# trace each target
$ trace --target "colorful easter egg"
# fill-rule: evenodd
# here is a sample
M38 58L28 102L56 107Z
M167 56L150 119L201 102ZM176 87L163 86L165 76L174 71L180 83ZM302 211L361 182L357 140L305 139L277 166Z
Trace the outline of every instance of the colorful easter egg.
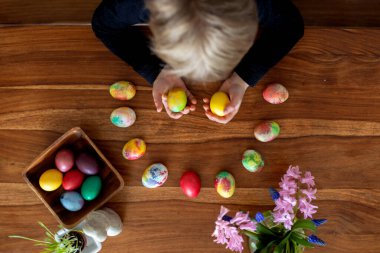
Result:
M122 153L123 157L128 160L134 160L138 159L144 155L146 151L146 145L144 141L143 140L138 138L134 138L127 142L123 148Z
M268 142L273 140L278 136L280 132L280 128L279 124L273 121L265 121L267 122L262 122L262 123L255 127L254 132L256 139L262 142Z
M230 102L228 95L226 93L219 91L220 92L216 92L211 98L210 103L210 108L212 113L218 116L223 116L225 115L224 111L226 107Z
M190 171L186 171L182 176L180 180L180 186L185 195L191 198L196 198L198 195L201 189L201 181L199 176L196 172Z
M229 198L234 194L235 190L235 180L233 176L228 172L226 171L221 171L223 172L219 172L216 177L214 183L215 188L218 194L224 198Z
M81 187L81 193L83 198L88 201L94 200L99 194L101 190L102 186L102 182L100 177L98 176L90 176L86 178Z
M48 169L50 170L46 170L40 177L39 180L39 184L42 189L46 191L53 191L57 189L61 186L62 182L63 175L59 170L55 169Z
M78 211L84 206L84 200L80 194L78 192L74 191L67 191L62 194L60 198L60 201L63 207L68 210L73 212Z
M187 103L187 98L186 94L184 90L180 88L174 88L169 91L167 96L169 109L173 112L180 112L186 107Z
M115 83L110 86L109 91L112 97L119 100L129 100L133 98L135 96L136 92L136 88L131 82L125 81L120 81Z
M62 185L65 190L70 191L80 188L84 179L85 175L80 171L75 169L68 172L63 176L63 180Z
M111 114L110 119L111 121L115 126L125 128L130 126L133 125L136 120L136 115L133 109L132 109L128 107L122 107L115 109Z
M144 172L142 176L142 183L145 187L150 188L155 188L160 186L164 184L168 177L168 171L166 167L162 164L161 163L157 163L149 166Z
M264 162L261 155L257 151L253 150L246 150L243 155L242 162L243 165L248 171L253 172L257 172L261 170L264 166Z
M99 165L97 161L94 157L89 154L85 153L81 153L77 158L76 161L76 165L79 170L85 174L89 175L93 175L98 173L99 171Z
M59 151L58 151L55 157L55 164L58 169L62 172L66 172L70 170L74 165L74 155L72 151L68 149L63 149Z
M263 92L263 98L268 102L272 104L280 104L284 102L288 99L289 95L288 90L282 85L278 83L274 83L267 86Z

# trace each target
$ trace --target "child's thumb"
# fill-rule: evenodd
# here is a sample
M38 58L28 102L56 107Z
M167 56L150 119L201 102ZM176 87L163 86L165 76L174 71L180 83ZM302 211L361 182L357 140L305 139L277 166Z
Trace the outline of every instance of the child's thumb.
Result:
M224 111L224 113L225 115L235 111L237 106L232 100L226 107Z

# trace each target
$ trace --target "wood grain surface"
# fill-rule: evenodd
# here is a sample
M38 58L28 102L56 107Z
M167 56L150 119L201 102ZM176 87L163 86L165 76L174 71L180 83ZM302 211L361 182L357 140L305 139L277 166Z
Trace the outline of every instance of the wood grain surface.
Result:
M0 24L72 24L89 24L94 10L102 0L40 0L36 1L24 0L0 0ZM304 18L306 26L369 26L373 27L380 26L380 1L375 0L293 0L294 4L299 8Z
M380 253L380 207L380 38L380 28L343 29L337 28L307 28L304 37L286 58L272 69L256 87L248 90L239 113L231 123L222 126L206 119L199 104L196 112L176 121L169 119L165 113L155 113L151 95L151 87L128 66L110 53L94 36L89 26L18 26L0 28L0 236L1 252L38 252L29 242L6 238L10 233L42 238L43 232L36 228L39 220L54 228L57 224L50 213L23 181L20 173L33 159L68 129L80 125L124 178L126 187L107 204L121 215L125 225L123 233L118 237L110 238L104 243L102 252L227 252L223 247L212 242L213 223L222 204L234 211L242 209L253 212L274 208L267 192L268 187L276 185L289 164L297 164L315 174L318 188L318 217L330 219L319 231L320 237L327 241L328 246L322 250L314 249L306 252L359 252ZM163 187L152 191L141 186L141 175L146 166L154 162L163 162L169 167L169 179ZM198 199L188 200L178 187L180 175L189 168L200 173L203 188ZM230 199L221 199L212 187L215 173L226 168L234 175L237 183L236 194ZM275 119L282 126L280 137L271 143L260 143L253 138L253 129L256 124L265 119ZM136 97L128 102L114 101L108 93L108 85L117 80L131 80L139 87ZM290 97L285 104L271 105L262 100L261 93L266 83L279 81L289 89ZM121 129L110 124L109 116L113 109L126 105L136 109L137 121L131 128ZM121 150L126 141L134 137L141 137L147 142L148 152L141 160L127 161L122 158ZM257 174L248 173L241 165L241 156L246 148L253 148L261 152L266 162L265 170ZM191 85L191 88L199 99L212 94L218 86Z

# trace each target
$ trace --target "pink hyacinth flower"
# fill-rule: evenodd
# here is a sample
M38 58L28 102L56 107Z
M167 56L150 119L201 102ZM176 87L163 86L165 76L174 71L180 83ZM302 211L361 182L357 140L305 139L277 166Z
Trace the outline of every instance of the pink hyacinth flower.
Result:
M295 179L300 179L301 175L301 171L300 173L299 168L298 166L289 166L289 169L287 171L286 175L287 175Z
M317 191L317 189L307 188L309 189L301 189L301 191L308 199L310 201L317 198L316 197L315 195Z
M314 205L313 205L305 198L300 198L299 201L300 201L299 208L300 212L304 215L304 219L311 218L313 217L311 216L317 212L316 210L318 207Z
M306 172L305 173L303 178L301 178L301 183L305 184L310 187L311 187L315 186L314 177L310 174L312 173L308 171Z

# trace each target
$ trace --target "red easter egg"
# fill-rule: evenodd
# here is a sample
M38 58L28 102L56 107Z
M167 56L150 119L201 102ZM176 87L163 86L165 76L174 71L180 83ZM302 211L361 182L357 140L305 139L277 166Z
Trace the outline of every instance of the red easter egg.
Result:
M55 163L57 168L62 172L66 172L70 170L74 165L74 155L72 151L68 149L63 149L59 151L58 152L55 157Z
M185 195L191 198L196 198L198 195L200 191L201 187L201 181L199 176L196 172L190 171L186 171L182 176L180 180L180 186Z
M81 186L84 179L84 174L78 170L75 169L68 172L64 175L62 185L65 190L71 191L77 189Z

